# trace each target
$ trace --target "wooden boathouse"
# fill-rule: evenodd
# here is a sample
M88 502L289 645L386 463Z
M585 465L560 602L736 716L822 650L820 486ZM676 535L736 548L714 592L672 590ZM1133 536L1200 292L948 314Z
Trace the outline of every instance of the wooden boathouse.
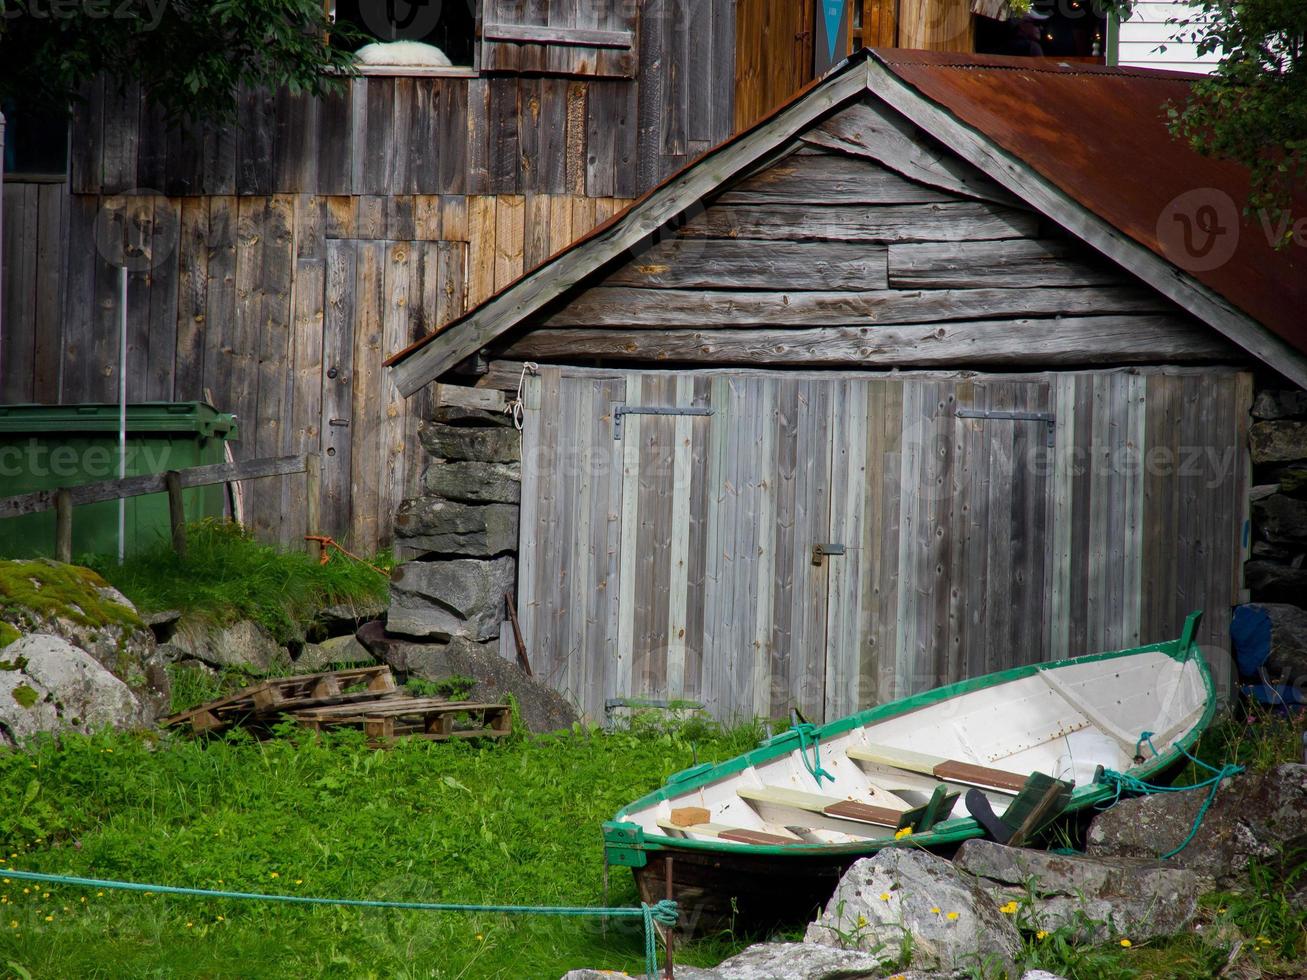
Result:
M1198 157L1167 134L1163 107L1190 83L1177 75L973 56L888 51L861 54L770 116L671 177L615 218L389 362L393 384L410 397L432 382L514 391L525 376L517 606L533 664L595 718L614 697L699 700L718 716L778 716L794 705L816 720L1001 667L1174 638L1190 610L1206 609L1202 640L1219 675L1228 679L1228 611L1246 597L1242 568L1249 549L1249 413L1257 377L1285 386L1307 382L1306 281L1300 249L1278 250L1234 209L1234 242L1217 265L1179 239L1186 207L1240 198L1239 169ZM1138 180L1119 170L1124 159L1150 163ZM1065 124L1094 111L1093 129Z

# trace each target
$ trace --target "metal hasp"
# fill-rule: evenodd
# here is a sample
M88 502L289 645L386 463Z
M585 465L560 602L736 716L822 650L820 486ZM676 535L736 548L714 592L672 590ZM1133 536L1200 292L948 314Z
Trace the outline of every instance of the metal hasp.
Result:
M986 410L962 408L957 408L956 417L996 420L1025 421L1036 421L1045 423L1047 427L1047 446L1051 448L1055 446L1056 428L1056 417L1054 413L1001 410Z
M817 543L812 545L812 557L811 561L814 566L821 566L824 561L824 557L828 555L844 555L846 550L844 544L832 543Z
M626 415L687 416L710 416L714 414L714 410L706 407L660 407L630 406L623 404L618 404L613 407L613 437L615 441L620 441L623 436L623 420Z

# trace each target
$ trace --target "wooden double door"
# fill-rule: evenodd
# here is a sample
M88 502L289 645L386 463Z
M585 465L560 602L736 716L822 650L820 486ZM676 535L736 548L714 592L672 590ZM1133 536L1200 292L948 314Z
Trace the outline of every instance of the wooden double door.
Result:
M533 665L594 719L612 698L700 701L718 718L778 717L797 706L811 719L828 719L936 685L1020 664L1168 638L1192 608L1208 608L1207 639L1222 637L1228 608L1239 597L1249 378L1233 371L1067 373L1018 376L842 376L785 373L613 372L545 367L529 386L525 425L519 609Z

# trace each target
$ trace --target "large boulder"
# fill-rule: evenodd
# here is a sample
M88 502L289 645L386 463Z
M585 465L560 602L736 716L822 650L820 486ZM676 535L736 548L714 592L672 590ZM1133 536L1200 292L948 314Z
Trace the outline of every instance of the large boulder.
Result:
M371 665L376 663L375 658L352 634L327 638L320 643L308 643L304 645L294 663L294 674L311 674L336 669Z
M397 566L391 574L391 602L386 621L386 631L412 637L447 639L457 635L480 641L498 637L505 614L504 596L513 589L515 581L515 560L505 556L491 560L465 559L432 562L412 561Z
M413 548L445 555L464 555L478 557L491 557L516 550L518 542L519 507L508 504L473 505L429 496L405 499L396 511L395 532L400 544Z
M423 427L419 433L420 442L429 453L439 458L454 461L504 462L516 462L520 460L520 433L513 427L479 428L431 424Z
M1257 392L1252 409L1252 414L1255 418L1263 420L1272 420L1297 417L1307 417L1307 391L1294 389L1286 390L1275 390L1265 389Z
M1168 862L1186 868L1223 887L1236 887L1247 871L1250 861L1272 861L1287 849L1307 844L1307 765L1286 763L1261 773L1238 776L1223 783L1190 843ZM1094 819L1087 833L1087 852L1092 856L1154 858L1180 845L1188 835L1207 793L1203 789L1190 792L1156 794L1120 802Z
M1307 500L1297 498L1278 493L1253 502L1251 509L1253 523L1259 535L1266 540L1277 543L1307 543Z
M950 862L928 852L894 846L855 863L843 877L821 916L806 930L805 941L878 954L888 964L897 963L907 953L914 968L1011 971L1022 944L1017 928L973 878L959 871Z
M1245 579L1254 602L1300 604L1307 593L1307 568L1295 567L1265 560L1253 560L1244 563Z
M475 681L467 697L479 701L501 701L511 694L517 701L522 722L530 731L540 733L570 728L579 718L575 708L557 691L527 674L513 662L502 658L498 652L498 644L476 643L460 636L445 643L416 643L386 634L379 623L369 623L359 630L358 639L378 660L387 664L402 678L415 677L435 682L468 677Z
M170 686L163 655L158 651L154 635L131 602L91 569L44 559L21 561L0 561L0 618L19 634L42 634L60 637L87 653L127 686L152 718L169 710Z
M150 720L147 711L126 684L109 672L98 660L58 636L29 633L0 650L0 744L17 745L39 732L81 731L90 732L108 727L131 728L143 726Z
M1101 941L1117 934L1136 940L1176 935L1188 929L1196 916L1202 880L1192 871L1158 862L1121 858L1092 858L1010 847L975 838L964 843L954 858L955 866L977 877L999 904L1018 903L1017 925L1034 930L1067 930L1067 934L1079 942Z
M892 976L897 980L943 980L966 975L953 972L898 971L885 967L882 956L853 949L844 949L813 943L775 943L766 942L753 945L710 969L676 965L675 972L676 980L878 980ZM628 974L602 970L573 970L563 976L561 980L634 980ZM1022 980L1037 980L1028 975Z
M516 463L468 462L444 462L431 464L423 474L423 491L428 494L456 501L476 503L518 503L520 499L521 467Z
M240 668L254 673L275 674L288 672L291 662L289 654L264 627L250 620L242 620L229 624L217 624L191 617L184 617L170 641L163 649L172 660L196 660L216 668Z
M1249 437L1253 464L1284 462L1307 459L1307 422L1287 421L1259 421L1250 426Z

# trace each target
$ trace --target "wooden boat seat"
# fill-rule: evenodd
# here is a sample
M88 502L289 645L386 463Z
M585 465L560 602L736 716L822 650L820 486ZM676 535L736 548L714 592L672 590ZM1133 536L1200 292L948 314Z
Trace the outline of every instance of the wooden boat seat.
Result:
M736 793L743 799L783 806L814 813L819 813L829 817L877 826L897 828L903 816L903 812L883 807L780 787L740 787Z
M797 837L787 837L762 831L713 823L704 823L685 826L673 823L669 820L660 819L655 822L662 829L677 834L692 834L717 838L721 840L741 843L775 845L784 845L805 843Z
M937 779L974 785L1013 794L1019 793L1026 781L1027 776L890 746L870 745L851 746L846 753L852 759L929 775Z

